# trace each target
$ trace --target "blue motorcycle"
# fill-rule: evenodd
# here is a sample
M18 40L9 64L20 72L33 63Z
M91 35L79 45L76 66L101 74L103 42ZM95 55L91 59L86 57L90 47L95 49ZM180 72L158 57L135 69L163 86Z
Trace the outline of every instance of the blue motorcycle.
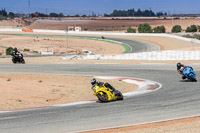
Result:
M196 75L192 68L187 66L183 68L183 75L188 79L192 81L197 82Z

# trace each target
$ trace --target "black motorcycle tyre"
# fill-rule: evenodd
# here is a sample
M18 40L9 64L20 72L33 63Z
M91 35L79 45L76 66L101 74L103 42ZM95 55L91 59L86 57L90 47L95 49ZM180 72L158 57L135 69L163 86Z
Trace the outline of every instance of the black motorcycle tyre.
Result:
M25 64L25 61L22 57L21 62L23 64Z
M123 100L123 96L121 92L118 92L117 99L118 100Z
M13 58L12 62L15 64L16 64L16 62Z
M99 101L102 102L108 102L108 95L105 93L102 94L102 96L99 92L97 95Z
M197 82L196 78L192 75L191 76L192 81Z

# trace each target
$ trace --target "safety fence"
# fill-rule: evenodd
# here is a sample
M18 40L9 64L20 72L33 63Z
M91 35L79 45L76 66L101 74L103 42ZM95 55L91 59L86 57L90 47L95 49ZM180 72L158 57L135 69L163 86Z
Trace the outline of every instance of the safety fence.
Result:
M65 59L69 59L86 60L93 60L91 59L98 60L200 60L200 51L154 51L152 52L133 53L128 54L114 55L109 56L101 55L81 55L65 56L61 58Z

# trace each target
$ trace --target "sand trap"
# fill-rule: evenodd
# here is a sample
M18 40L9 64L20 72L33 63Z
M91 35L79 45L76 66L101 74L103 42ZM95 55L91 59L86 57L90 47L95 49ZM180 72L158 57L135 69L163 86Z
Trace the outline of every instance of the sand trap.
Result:
M0 110L12 110L19 109L36 107L47 106L58 104L64 104L74 102L91 100L98 99L93 94L91 89L91 85L90 80L94 77L86 77L66 76L44 75L29 75L7 74L0 74L0 87L1 85L0 94ZM127 83L123 81L111 80L107 80L97 79L97 81L108 82L123 93L132 91L138 88L138 86L134 84Z

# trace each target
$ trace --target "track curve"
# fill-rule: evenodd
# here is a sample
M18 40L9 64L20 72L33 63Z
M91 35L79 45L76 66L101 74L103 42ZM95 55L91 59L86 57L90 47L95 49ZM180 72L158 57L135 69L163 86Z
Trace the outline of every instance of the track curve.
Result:
M161 83L163 87L157 91L149 94L128 98L122 101L107 103L103 104L95 103L63 107L52 107L34 110L27 110L14 112L0 113L0 131L5 133L9 132L32 133L44 133L67 132L74 132L107 128L141 124L180 118L196 116L200 116L200 97L199 82L196 83L192 82L186 82L180 81L180 76L176 72L176 67L173 65L142 65L108 64L79 64L81 65L73 64L26 64L24 65L0 64L0 73L17 73L26 73L39 74L76 75L114 76L129 77L137 77L152 80ZM200 74L200 70L197 65L192 66L198 76Z
M106 37L106 39L111 40L117 41L125 44L131 47L131 49L130 53L136 53L149 51L153 51L160 50L160 47L157 45L153 44L149 42L141 41L140 40L128 39L112 37ZM67 36L65 35L54 35L48 34L50 35L46 34L12 34L0 33L0 35L9 35L26 36L37 36L42 37L46 36L53 37L61 37L65 38ZM86 38L93 39L91 38L101 39L101 37L97 36L88 36L72 35L68 35L68 37L75 37ZM40 55L36 55L34 56L38 56Z

